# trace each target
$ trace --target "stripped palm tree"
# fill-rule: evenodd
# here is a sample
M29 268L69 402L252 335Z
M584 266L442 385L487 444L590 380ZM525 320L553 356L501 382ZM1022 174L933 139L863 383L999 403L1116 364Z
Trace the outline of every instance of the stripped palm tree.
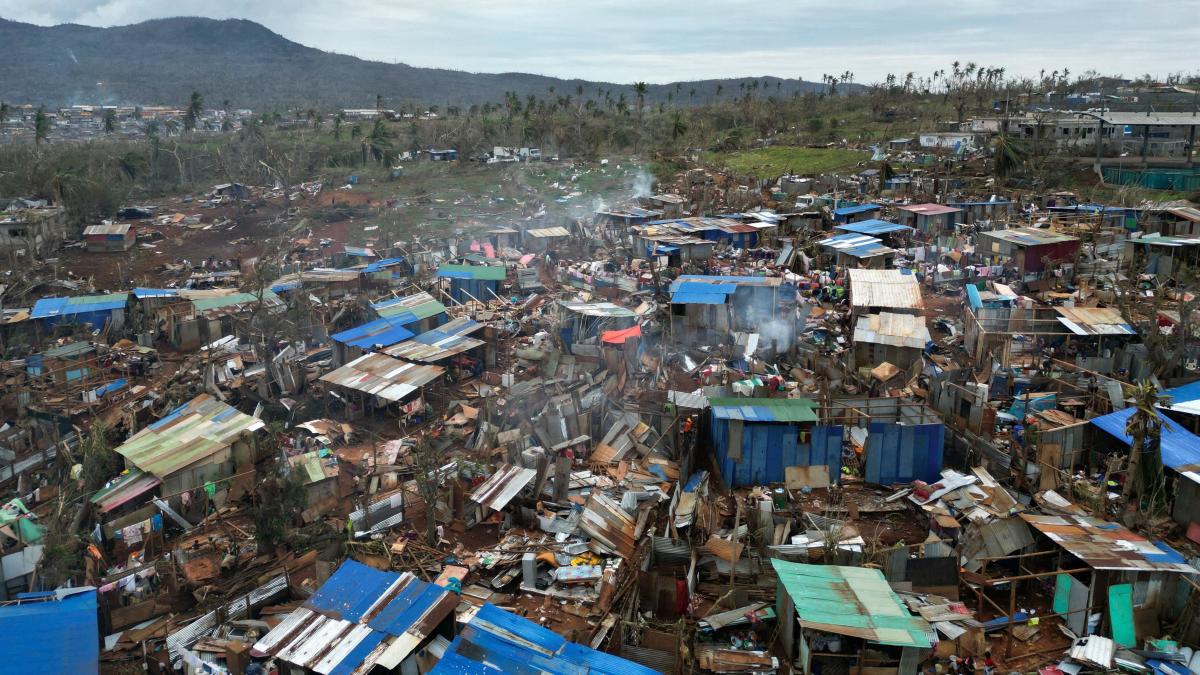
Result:
M1170 403L1171 397L1161 395L1153 383L1144 380L1135 385L1126 387L1125 393L1127 398L1132 400L1133 413L1127 421L1125 431L1131 438L1130 454L1123 494L1128 508L1135 509L1139 516L1152 518L1161 514L1165 506L1164 494L1166 485L1161 452L1161 439L1165 421L1156 408Z

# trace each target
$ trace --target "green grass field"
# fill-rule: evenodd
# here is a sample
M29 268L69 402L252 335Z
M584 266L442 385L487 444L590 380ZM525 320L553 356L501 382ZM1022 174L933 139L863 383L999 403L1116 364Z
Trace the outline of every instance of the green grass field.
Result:
M817 148L777 146L729 153L716 153L709 158L714 162L723 165L740 174L748 174L763 178L780 176L786 173L809 174L851 170L870 159L870 154L866 152L836 148Z

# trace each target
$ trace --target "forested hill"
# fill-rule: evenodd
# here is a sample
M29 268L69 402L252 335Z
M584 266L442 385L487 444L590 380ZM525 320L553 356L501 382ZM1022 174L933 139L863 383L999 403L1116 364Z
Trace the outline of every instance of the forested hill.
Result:
M631 83L619 84L560 79L520 73L480 74L369 61L310 48L291 41L252 21L171 18L103 29L71 24L43 27L0 19L0 97L8 102L54 105L107 104L185 105L192 90L201 91L210 107L228 100L231 106L257 109L318 106L373 107L379 94L389 106L422 104L439 106L500 103L508 92L545 97L552 86L556 96L577 96L580 86L586 99L617 98L623 93L632 108L636 97ZM707 103L719 94L724 99L742 95L747 87L758 96L787 96L796 91L822 91L824 84L761 76L756 79L708 80L649 86L644 98L649 105L673 99L679 105Z

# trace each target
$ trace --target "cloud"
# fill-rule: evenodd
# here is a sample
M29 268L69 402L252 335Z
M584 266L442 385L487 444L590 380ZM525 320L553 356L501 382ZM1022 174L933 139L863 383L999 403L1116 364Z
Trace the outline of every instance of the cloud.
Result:
M770 6L745 0L439 0L435 2L404 0L295 0L285 3L237 0L0 0L0 16L44 25L67 22L101 26L133 23L152 18L187 15L254 20L292 40L323 49L382 61L483 72L515 71L620 82L659 82L716 77L771 75L819 80L823 73L854 72L856 82L880 81L888 73L928 73L956 61L1005 67L1010 74L1036 75L1040 70L1098 71L1131 75L1146 72L1164 74L1194 67L1195 17L1200 15L1200 0L1182 0L1154 5L1154 11L1140 11L1119 0L925 0L912 2L795 0Z

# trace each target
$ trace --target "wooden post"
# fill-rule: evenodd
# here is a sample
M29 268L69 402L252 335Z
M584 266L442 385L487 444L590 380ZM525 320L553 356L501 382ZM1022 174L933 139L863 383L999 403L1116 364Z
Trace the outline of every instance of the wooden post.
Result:
M1009 656L1014 638L1013 631L1016 609L1016 592L1017 582L1014 580L1010 580L1010 596L1008 616L1008 622L1006 631L1007 637L1004 654L1006 660Z

